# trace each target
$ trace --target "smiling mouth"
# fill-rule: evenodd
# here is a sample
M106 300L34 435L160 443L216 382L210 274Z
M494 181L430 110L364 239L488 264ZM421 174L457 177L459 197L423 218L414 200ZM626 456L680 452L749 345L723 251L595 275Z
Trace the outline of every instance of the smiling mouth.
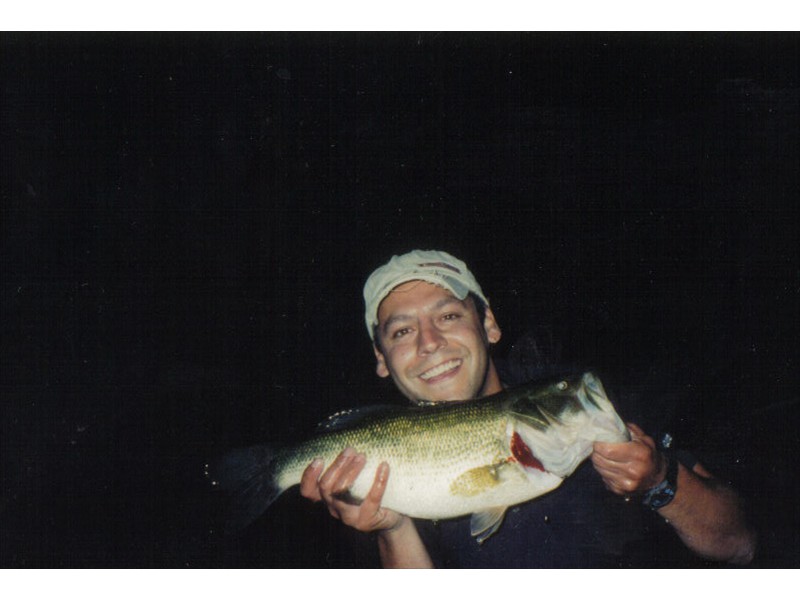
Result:
M454 369L460 366L462 362L461 359L454 359L427 370L418 376L425 382Z

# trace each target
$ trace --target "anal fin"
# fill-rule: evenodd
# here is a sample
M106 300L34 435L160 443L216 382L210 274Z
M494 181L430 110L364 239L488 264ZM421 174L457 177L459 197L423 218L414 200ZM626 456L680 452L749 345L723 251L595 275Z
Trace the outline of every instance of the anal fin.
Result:
M505 506L491 508L479 513L474 513L471 518L471 535L476 538L477 542L481 544L489 537L497 531L501 524L505 513L508 507Z

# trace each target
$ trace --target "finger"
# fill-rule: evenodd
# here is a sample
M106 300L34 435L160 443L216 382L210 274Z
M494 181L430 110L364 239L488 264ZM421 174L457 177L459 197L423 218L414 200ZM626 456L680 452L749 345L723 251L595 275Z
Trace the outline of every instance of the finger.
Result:
M650 449L640 442L629 443L623 452L614 453L614 458L609 458L599 454L592 454L592 461L596 468L605 470L611 473L617 473L634 478L641 477L649 473L656 464L654 460L653 454Z
M319 478L319 487L323 497L330 494L333 490L333 487L336 483L340 474L350 461L355 453L353 449L348 447L340 453L323 475Z
M628 496L636 491L636 487L634 483L626 480L618 481L614 481L604 480L607 489L617 495L624 496Z
M360 518L364 520L369 530L382 529L396 527L399 516L393 511L386 509L381 506L383 497L387 486L390 470L388 463L383 462L378 466L372 486L365 499L362 505Z
M593 457L600 457L609 461L618 462L624 460L625 454L627 453L626 449L631 442L614 443L602 442L595 442L593 445Z
M388 482L389 472L389 464L383 461L377 468L373 484L363 502L362 507L366 513L377 511L380 507L385 490Z
M321 458L315 458L304 471L301 479L300 488L301 495L306 498L313 501L317 501L321 500L321 495L318 486L318 481L325 465Z
M659 475L660 470L659 463L653 461L652 453L643 449L642 443L637 443L638 448L634 448L631 453L631 460L620 462L609 461L600 456L592 455L592 461L595 468L607 484L610 490L613 486L616 493L632 493L649 489L659 481Z
M350 460L342 466L337 475L336 480L331 482L331 490L334 495L346 494L361 473L366 463L366 459L365 455L360 453L352 456ZM353 503L351 498L350 503Z
M595 442L593 449L593 456L599 456L611 461L622 463L646 460L651 456L655 448L655 443L649 436L645 435L639 437L633 437L631 441L620 443L605 443Z
M628 428L631 434L632 441L643 443L645 445L649 448L654 449L656 445L654 439L645 432L642 428L637 425L633 423L628 423Z
M598 453L594 453L591 457L591 461L597 470L605 471L609 471L614 470L617 464L613 461Z
M640 438L646 436L646 434L643 429L636 424L631 422L626 424L629 430L634 437Z
M600 457L593 457L592 460L594 468L598 472L605 482L612 484L629 493L633 490L638 488L640 483L643 479L644 472L640 463L632 462L616 462L608 461Z
M625 468L614 466L606 467L597 463L593 457L593 465L605 484L606 488L617 494L630 493L631 489L636 487L629 473Z
M599 457L592 456L592 462L595 469L604 480L615 480L627 475L626 469L627 465L606 460Z

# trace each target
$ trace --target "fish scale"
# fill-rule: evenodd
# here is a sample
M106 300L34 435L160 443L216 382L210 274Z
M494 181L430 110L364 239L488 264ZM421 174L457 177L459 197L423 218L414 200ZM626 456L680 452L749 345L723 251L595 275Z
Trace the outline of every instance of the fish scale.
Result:
M367 454L367 462L361 475L352 486L351 492L354 497L363 497L372 485L375 470L382 461L388 462L391 468L391 476L384 497L384 505L389 507L405 505L404 495L427 485L446 484L441 475L458 469L462 471L499 461L503 452L503 440L508 419L494 405L482 406L464 406L468 410L421 409L381 421L363 423L358 428L326 434L313 443L287 449L284 461L275 466L281 474L277 484L285 489L299 482L304 470L314 458L321 457L327 465L331 463L343 448L348 446ZM487 435L487 424L495 422L493 434Z
M555 489L591 452L593 441L621 442L629 439L626 427L616 413L598 378L588 372L564 379L528 385L480 399L421 407L370 409L339 414L323 425L320 433L308 441L275 451L263 446L233 453L220 469L230 471L217 479L236 496L231 521L235 527L243 526L263 512L276 497L299 482L310 461L320 457L328 466L346 446L366 455L366 465L349 491L356 500L367 495L379 464L384 461L390 465L390 474L381 505L416 518L444 519L473 513L473 533L481 542L498 528L506 508L529 500Z

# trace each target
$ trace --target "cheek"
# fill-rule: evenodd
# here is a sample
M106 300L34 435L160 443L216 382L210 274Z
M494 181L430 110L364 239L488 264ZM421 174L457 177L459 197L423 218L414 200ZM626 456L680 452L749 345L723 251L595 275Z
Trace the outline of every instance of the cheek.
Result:
M389 350L384 354L386 366L390 372L402 372L404 369L414 357L414 351L408 347L398 346Z
M484 336L476 329L469 327L453 332L451 339L452 341L468 349L474 353L485 347L487 343Z

